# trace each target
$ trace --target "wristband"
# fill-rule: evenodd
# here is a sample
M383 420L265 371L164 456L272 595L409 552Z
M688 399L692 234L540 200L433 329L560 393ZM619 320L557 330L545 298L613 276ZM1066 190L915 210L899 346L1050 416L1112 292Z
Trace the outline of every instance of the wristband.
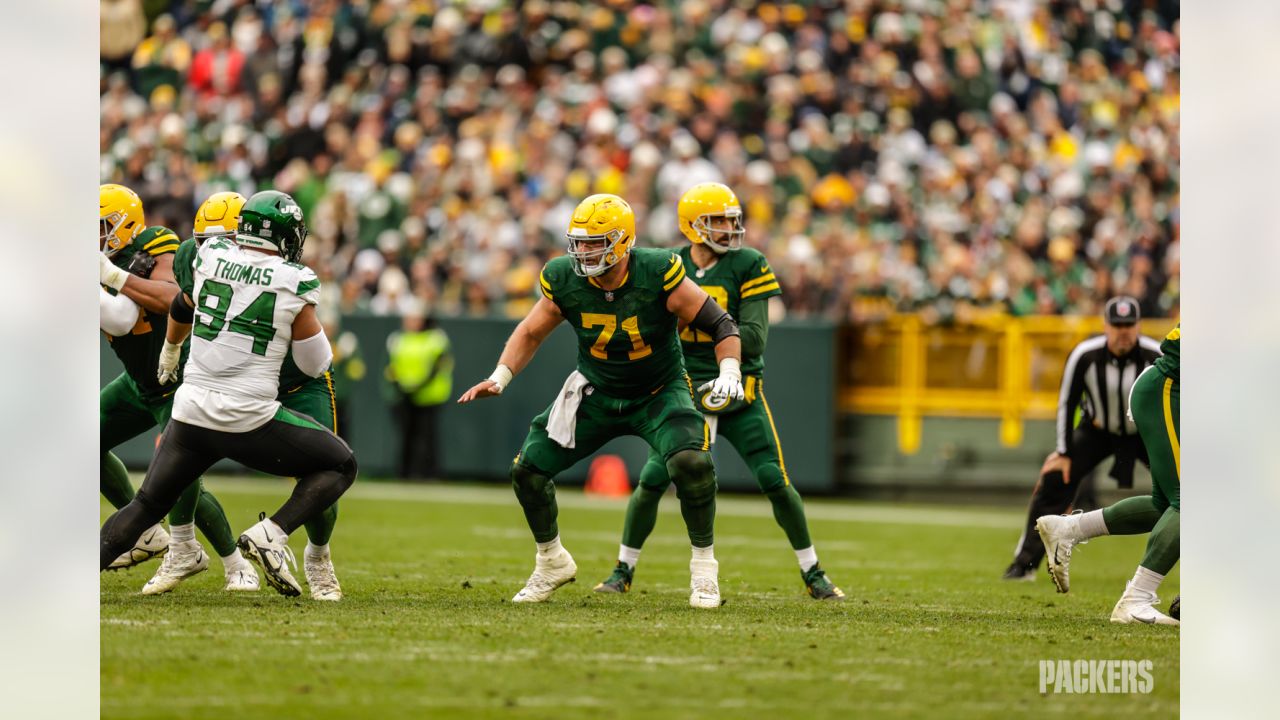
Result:
M125 285L129 276L128 272L117 267L103 254L100 259L100 284L111 288L119 293Z
M730 377L741 381L740 359L729 357L720 361L719 366L721 376Z
M513 373L508 367L499 363L488 379L496 384L499 393L510 383L513 378Z

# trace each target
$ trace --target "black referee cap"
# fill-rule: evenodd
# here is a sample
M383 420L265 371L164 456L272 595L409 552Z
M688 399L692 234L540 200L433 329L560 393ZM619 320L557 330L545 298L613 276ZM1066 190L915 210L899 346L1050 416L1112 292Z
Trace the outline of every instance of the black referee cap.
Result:
M1118 326L1126 326L1136 324L1140 319L1140 310L1138 302L1135 298L1128 296L1117 296L1107 302L1104 312L1104 319L1107 324Z

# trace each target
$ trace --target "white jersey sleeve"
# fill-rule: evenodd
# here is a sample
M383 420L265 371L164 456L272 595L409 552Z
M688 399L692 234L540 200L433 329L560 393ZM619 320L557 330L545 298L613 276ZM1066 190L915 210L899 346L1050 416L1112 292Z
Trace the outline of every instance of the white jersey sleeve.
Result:
M314 272L302 265L285 262L281 257L244 248L227 239L206 242L197 252L193 285L195 310L190 357L184 370L185 380L175 396L173 417L183 422L221 431L240 432L251 430L270 420L279 409L277 397L280 368L291 344L293 320L306 305L318 301L320 284Z

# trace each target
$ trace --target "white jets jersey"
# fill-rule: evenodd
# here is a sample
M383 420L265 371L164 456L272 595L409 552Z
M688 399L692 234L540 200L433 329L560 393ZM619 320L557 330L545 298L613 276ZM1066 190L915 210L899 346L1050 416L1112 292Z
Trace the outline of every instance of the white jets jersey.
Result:
M190 355L184 370L184 381L175 395L172 417L183 422L219 431L242 432L257 428L271 419L279 408L277 397L281 365L292 341L292 324L304 306L318 302L320 284L314 272L303 265L287 262L279 256L246 249L227 239L209 240L198 249L194 266L194 317Z

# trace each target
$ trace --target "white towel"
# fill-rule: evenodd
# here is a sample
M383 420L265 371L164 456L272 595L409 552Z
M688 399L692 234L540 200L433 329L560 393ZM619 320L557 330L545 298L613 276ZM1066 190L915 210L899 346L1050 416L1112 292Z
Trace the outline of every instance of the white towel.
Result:
M716 439L718 422L718 415L705 414L704 419L708 427L709 443L714 444Z
M583 391L588 385L588 380L576 369L568 376L551 409L547 424L548 437L564 448L575 448L576 417L578 408L583 396Z

